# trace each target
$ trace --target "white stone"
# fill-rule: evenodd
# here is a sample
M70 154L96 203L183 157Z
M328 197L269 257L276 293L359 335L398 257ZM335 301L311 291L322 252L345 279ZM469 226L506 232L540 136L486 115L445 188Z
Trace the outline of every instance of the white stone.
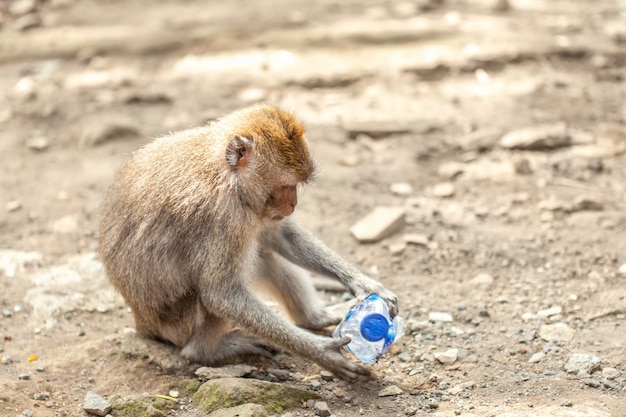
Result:
M626 275L626 263L623 264L619 267L618 272L623 275Z
M446 312L430 312L428 318L429 321L438 322L453 322L453 318L451 314Z
M378 394L379 397L394 396L400 395L403 393L402 389L395 385L390 385L390 386L383 388Z
M472 286L483 287L488 287L492 285L494 281L494 279L490 274L484 273L480 273L469 281L469 282Z
M552 324L548 324L541 326L539 333L541 338L546 341L551 342L569 342L573 337L575 332L568 325L564 323L556 323Z
M434 355L435 359L436 359L443 364L449 365L455 362L458 358L458 349L450 349L446 351L434 353Z
M573 373L577 374L582 373L590 374L599 369L600 365L600 360L598 357L587 354L576 353L571 355L568 359L564 366L565 370L569 373Z
M528 361L530 363L537 363L544 359L546 356L547 355L543 352L537 352L531 356Z
M390 191L394 194L400 196L408 196L412 194L413 190L412 186L408 183L394 183L390 185Z
M455 192L455 189L453 184L448 182L443 182L445 183L440 183L433 186L432 188L432 192L433 196L443 198L445 198L453 196Z
M562 307L558 306L552 306L552 307L538 311L536 315L537 315L538 318L546 318L552 316L557 315L562 313Z
M375 208L372 212L357 222L351 229L351 233L359 242L366 243L375 242L387 237L400 230L405 224L405 209L400 207L381 206Z
M509 149L540 150L553 149L570 145L571 139L566 123L551 124L532 126L512 131L504 135L500 141L500 146Z
M621 372L618 369L610 367L606 367L602 369L602 373L603 377L608 378L606 379L613 380L618 378L621 376Z

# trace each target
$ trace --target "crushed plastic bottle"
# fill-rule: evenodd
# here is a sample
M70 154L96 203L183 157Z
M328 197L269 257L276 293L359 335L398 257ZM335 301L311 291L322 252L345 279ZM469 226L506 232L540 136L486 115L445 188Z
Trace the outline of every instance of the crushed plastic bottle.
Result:
M398 316L391 319L388 307L384 300L376 294L371 294L362 303L350 309L345 318L336 328L333 333L333 337L338 338L346 336L351 337L351 342L344 347L363 363L376 363L379 357L387 351L394 341L398 340L404 334L404 320Z

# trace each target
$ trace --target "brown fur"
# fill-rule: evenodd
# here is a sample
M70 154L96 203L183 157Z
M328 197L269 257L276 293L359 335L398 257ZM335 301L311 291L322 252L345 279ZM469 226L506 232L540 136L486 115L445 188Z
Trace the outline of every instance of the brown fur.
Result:
M340 354L339 348L349 342L347 338L336 340L310 333L301 328L320 329L336 322L320 309L310 280L298 266L338 279L360 298L376 291L387 300L393 312L397 310L396 296L377 282L365 276L288 218L297 203L296 185L309 179L315 170L304 136L304 127L290 114L274 106L259 105L237 111L209 125L159 138L136 152L121 170L106 196L101 213L99 251L111 282L132 308L138 332L146 336L168 341L182 348L182 354L190 359L210 364L224 362L235 356L250 354L267 354L267 343L310 358L345 379L364 379L370 374L368 369L350 362ZM268 309L250 290L250 280L263 280L278 292L299 328Z

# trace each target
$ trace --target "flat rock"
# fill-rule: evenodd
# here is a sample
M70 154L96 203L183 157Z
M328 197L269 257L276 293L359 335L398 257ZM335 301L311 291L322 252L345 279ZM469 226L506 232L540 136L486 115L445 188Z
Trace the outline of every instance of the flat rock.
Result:
M400 395L404 392L403 391L402 389L396 385L390 385L390 386L383 388L378 394L379 397L395 396Z
M83 404L83 410L90 414L104 417L111 411L112 407L110 403L100 396L92 391L88 391L85 397Z
M351 229L351 233L359 242L366 243L376 242L395 233L404 227L405 223L405 209L401 207L380 206L375 208L372 212L357 222Z
M549 308L541 310L537 312L536 317L541 318L546 318L552 316L557 315L562 313L562 307L560 306L553 306Z
M573 337L575 332L568 325L564 323L556 323L550 324L542 325L539 332L540 337L544 340L550 342L569 342Z
M499 143L501 147L509 149L529 150L536 151L555 149L571 145L571 137L566 124L560 123L540 125L528 127L512 131L504 135L501 139Z
M232 407L249 403L261 404L271 414L280 414L285 409L300 406L302 401L318 398L320 396L313 392L290 387L282 384L250 379L236 378L222 378L208 381L201 385L193 397L193 402L197 408L206 412L213 412L224 407Z
M571 355L566 362L563 368L569 373L579 374L582 373L590 374L596 371L600 368L600 358L591 355L585 354L577 353Z
M222 367L200 367L195 371L195 375L202 379L209 380L219 378L229 378L244 377L249 375L257 368L244 364L235 364L231 365L227 365Z

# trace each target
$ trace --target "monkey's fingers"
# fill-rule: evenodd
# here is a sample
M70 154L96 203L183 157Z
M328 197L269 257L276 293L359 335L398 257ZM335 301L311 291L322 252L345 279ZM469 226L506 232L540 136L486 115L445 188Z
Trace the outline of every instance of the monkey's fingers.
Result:
M333 349L337 350L350 343L351 341L351 337L347 336L342 336L344 337L334 339L328 344L327 348L329 349Z

